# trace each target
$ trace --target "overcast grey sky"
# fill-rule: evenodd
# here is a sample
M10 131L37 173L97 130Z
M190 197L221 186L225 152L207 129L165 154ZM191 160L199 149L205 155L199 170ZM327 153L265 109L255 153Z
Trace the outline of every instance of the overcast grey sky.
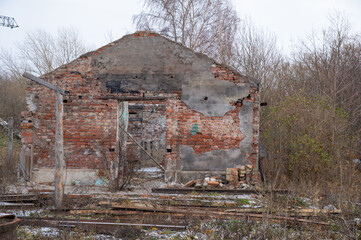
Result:
M82 39L95 49L107 43L106 36L108 32L112 32L113 36L117 38L136 30L132 24L132 16L142 11L142 3L137 0L26 0L0 0L0 15L10 16L15 18L20 27L15 29L0 27L0 47L14 50L16 42L22 40L26 32L39 28L55 34L58 28L71 26L77 28ZM335 11L341 11L351 22L354 30L361 31L361 0L231 0L240 17L249 16L257 26L275 33L278 37L280 47L288 51L292 42L296 42L301 38L313 31L317 31L328 25L328 15Z

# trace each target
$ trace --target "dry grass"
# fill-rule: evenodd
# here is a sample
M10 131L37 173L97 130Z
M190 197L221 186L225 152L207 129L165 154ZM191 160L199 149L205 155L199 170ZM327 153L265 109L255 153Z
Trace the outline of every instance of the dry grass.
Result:
M14 184L17 180L17 175L16 171L17 169L20 151L21 146L20 141L21 140L15 139L14 138L13 157L13 161L10 165L8 162L8 139L7 135L2 132L0 132L0 187L0 192L4 192L5 190L6 185L10 184Z

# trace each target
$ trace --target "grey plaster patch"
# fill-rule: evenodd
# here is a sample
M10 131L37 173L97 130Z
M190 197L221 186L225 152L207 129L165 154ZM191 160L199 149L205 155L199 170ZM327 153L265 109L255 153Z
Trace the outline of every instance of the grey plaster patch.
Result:
M206 116L222 116L227 112L235 108L230 105L230 101L236 101L249 95L249 84L242 86L237 86L233 83L215 78L210 69L215 61L202 54L199 54L179 44L160 36L135 38L134 36L130 35L119 40L116 45L104 50L99 54L92 57L92 71L101 82L103 91L107 91L113 93L136 93L141 90L152 91L157 91L162 90L169 91L182 90L181 100L191 109L199 112Z
M229 111L236 108L230 105L230 101L236 101L245 97L249 95L249 86L237 86L233 83L226 81L220 80L215 78L211 72L204 69L204 71L200 71L197 77L193 76L189 78L185 78L182 84L182 101L191 109L199 112L206 116L222 116ZM209 71L209 65L208 68Z
M39 119L35 118L32 119L34 128L39 129L40 125L39 121L40 123Z
M28 106L30 111L32 112L36 111L37 107L35 101L35 94L30 94L26 96L26 102Z
M179 147L180 160L179 158L180 164L180 170L185 171L221 171L227 168L234 167L240 164L244 164L247 156L244 155L243 151L237 148L228 149L224 150L215 150L208 152L200 154L195 154L193 148L189 146L181 145Z
M240 150L241 148L243 153L247 156L252 153L252 144L251 146L252 140L252 135L253 111L254 103L252 102L247 101L243 101L243 104L240 110L239 115L240 126L240 130L245 136L245 137L239 144Z

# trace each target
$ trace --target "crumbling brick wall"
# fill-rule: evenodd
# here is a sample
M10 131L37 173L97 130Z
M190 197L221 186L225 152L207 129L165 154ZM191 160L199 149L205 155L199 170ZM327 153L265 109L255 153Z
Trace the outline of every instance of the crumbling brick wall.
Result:
M225 170L225 165L220 163L219 166L209 166L210 162L206 162L206 167L193 165L190 167L183 166L179 161L180 157L179 148L180 145L191 147L196 155L213 151L239 148L241 141L246 138L245 134L241 132L239 127L241 124L238 116L243 105L246 102L252 103L251 142L251 152L246 152L242 164L251 164L254 169L258 169L258 150L259 128L259 103L258 86L252 86L249 90L249 95L245 98L229 103L235 106L235 110L228 111L223 117L216 116L208 117L196 111L190 109L184 102L179 99L167 100L167 136L168 152L166 156L167 168L170 179L176 179L179 181L189 180L187 176L183 179L176 175L184 169L191 169L197 171L208 170L212 173L211 169L220 171ZM248 78L241 76L224 66L214 64L210 69L215 77L220 80L232 82L236 85L241 86L248 84ZM255 182L259 180L259 173L255 170L254 177ZM229 167L236 167L236 164L226 166Z
M115 160L117 111L117 99L106 99L106 97L164 97L166 101L158 101L129 102L130 118L142 118L143 131L142 137L135 135L136 139L149 151L165 165L167 179L171 181L176 180L177 173L181 175L192 169L199 171L223 171L227 168L242 163L251 163L257 170L259 110L258 87L252 80L224 66L219 65L204 55L196 53L155 33L137 33L125 37L93 52L87 54L41 77L66 91L64 97L64 152L67 168L80 170L93 169L97 172L101 168L104 158ZM22 126L22 136L23 152L29 156L31 145L35 169L51 169L54 165L55 111L55 92L28 80L27 97L27 110L23 113ZM129 121L129 132L139 131L140 121ZM129 145L138 152L140 159L145 158L137 147ZM142 116L136 109L143 103Z

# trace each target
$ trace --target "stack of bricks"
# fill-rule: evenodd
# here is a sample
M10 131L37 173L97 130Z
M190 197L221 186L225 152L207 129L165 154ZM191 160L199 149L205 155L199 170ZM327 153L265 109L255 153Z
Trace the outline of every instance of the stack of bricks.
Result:
M227 168L226 171L226 179L228 182L229 183L234 185L246 183L248 184L252 184L254 181L258 181L258 179L257 178L253 178L254 169L252 165L241 165L236 168Z

